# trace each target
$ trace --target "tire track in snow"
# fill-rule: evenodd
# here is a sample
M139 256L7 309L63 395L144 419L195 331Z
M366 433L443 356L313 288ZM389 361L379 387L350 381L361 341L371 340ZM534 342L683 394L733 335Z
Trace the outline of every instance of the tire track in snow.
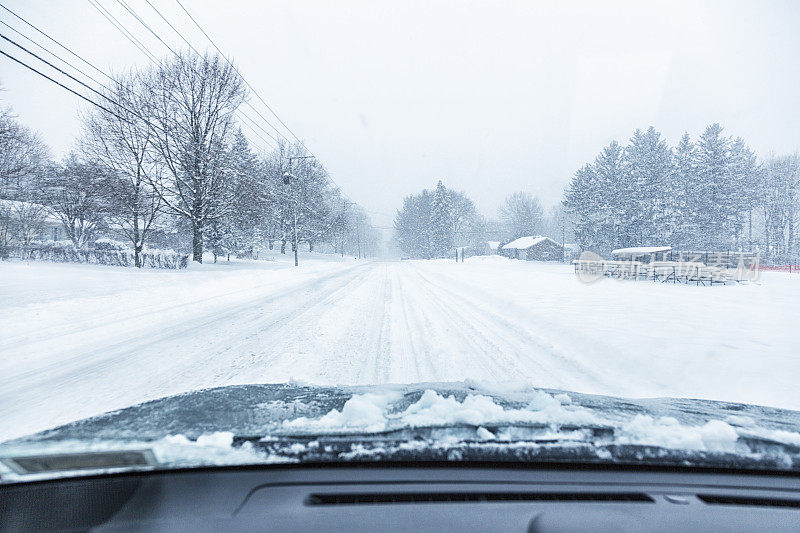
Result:
M367 264L325 275L299 287L294 287L263 297L250 305L213 313L198 321L194 318L170 326L166 319L162 330L143 338L127 339L62 358L47 366L7 376L0 383L0 418L14 429L14 420L24 419L25 415L54 414L46 423L30 431L128 405L203 386L202 379L208 376L209 369L203 366L221 354L213 347L231 344L231 333L247 331L266 320L273 326L321 305L330 294L346 290L351 285L359 282L370 272ZM282 301L281 314L264 312L271 305ZM221 322L233 326L232 330L220 332ZM125 376L127 386L119 388L120 374ZM180 356L173 360L164 360L163 353ZM192 381L180 383L178 376ZM204 386L215 386L220 383L207 382ZM349 281L342 283L340 279L349 277Z
M256 310L288 296L309 291L364 267L363 264L322 275L304 282L292 284L288 287L270 293L257 295L242 302L238 302L235 307L224 307L218 310L203 313L201 307L197 313L186 316L176 315L173 311L184 309L195 310L197 303L226 297L226 293L207 299L195 300L170 307L156 313L162 315L164 321L156 325L151 313L149 322L137 325L137 320L141 315L130 318L126 317L114 322L101 325L90 325L87 329L71 332L67 335L77 337L78 345L67 347L53 347L49 341L37 349L57 352L51 361L38 355L33 357L28 371L12 374L15 380L26 379L46 372L49 366L67 367L92 361L96 358L106 356L110 352L125 350L129 352L154 343L175 338L187 337L192 330L204 329L215 325L216 321L227 319L251 310ZM108 341L94 341L90 349L85 346L87 339L92 340L90 333L102 328L114 326ZM27 357L23 354L37 348L38 341L32 341L13 347L13 352L21 355L5 354L0 350L4 357ZM235 291L233 293L250 292L262 287L269 287L270 283ZM0 394L2 394L4 384L0 381ZM63 343L68 344L63 336L58 337ZM108 342L100 347L97 346L99 342Z
M391 317L390 308L393 297L392 286L388 278L388 265L384 265L377 286L373 291L374 297L369 310L363 317L365 321L372 320L365 335L365 344L362 348L364 358L358 373L357 384L371 384L384 383L389 379L390 359L392 354L391 337Z
M524 326L515 324L503 315L492 311L486 304L485 300L477 301L469 295L470 291L456 289L453 283L444 284L435 282L418 270L417 273L439 297L443 301L449 301L471 329L476 331L479 327L483 332L478 333L491 345L495 346L497 355L508 358L508 354L513 354L521 371L528 375L531 361L552 378L556 382L548 382L547 386L572 390L580 389L588 381L605 388L610 392L619 390L618 386L612 386L611 382L604 376L564 353L538 331L533 334L529 331L531 325L528 321ZM531 347L536 347L536 352L532 354Z
M7 349L16 348L23 344L33 344L44 341L49 342L76 334L84 335L111 325L118 325L122 322L135 322L143 318L149 317L156 313L172 313L196 307L205 304L225 299L235 295L257 292L262 289L268 289L275 286L274 280L244 288L200 298L195 298L181 303L163 306L138 306L135 313L128 312L124 315L116 318L99 320L95 317L83 320L74 320L54 332L52 328L36 336L31 336L29 332L15 336L8 335L0 339L0 353ZM291 281L291 286L284 293L289 291L306 289L306 280ZM130 292L137 294L147 290L153 290L152 286L145 289L139 288ZM339 274L335 273L327 276L334 276ZM317 281L312 278L311 283ZM161 289L158 285L155 289ZM249 300L242 303L247 304ZM124 298L124 293L120 298Z
M424 285L414 265L401 263L397 268L404 281L404 298L410 303L407 308L411 311L415 326L412 330L421 332L421 343L427 364L431 368L439 367L441 371L436 371L431 375L422 377L421 381L452 380L480 377L498 380L509 376L512 369L503 362L497 360L478 342L470 330L469 324L458 316Z
M210 381L220 384L263 382L276 381L263 371L270 369L282 359L290 358L293 354L285 345L273 344L274 339L281 339L294 344L307 342L320 316L331 309L335 309L342 298L364 283L371 273L370 269L359 269L355 276L344 283L322 291L308 291L307 299L294 301L287 306L278 307L273 313L266 313L254 317L243 335L232 343L229 337L221 339L214 344L223 348L218 351L209 350L205 358L208 363L212 363L217 358L231 354L233 358L228 366L219 369ZM258 369L263 378L251 379L253 369ZM239 377L243 374L249 378L243 380ZM191 370L183 373L189 375ZM252 357L247 358L248 352Z
M322 384L341 384L358 382L353 377L364 373L363 368L371 365L370 373L374 375L379 356L375 355L375 348L381 345L380 337L385 295L376 285L380 283L380 265L373 265L334 290L323 295L315 292L313 300L303 302L295 312L263 317L262 324L248 335L233 344L225 347L224 352L238 353L230 367L219 372L215 378L217 383L223 384L285 381L290 378ZM362 353L364 360L358 363ZM334 335L329 335L332 328Z
M405 374L398 372L396 377L392 374L392 381L403 381L404 376L409 376L408 382L417 382L425 380L439 380L439 373L432 363L428 348L424 343L420 341L417 337L422 330L421 325L415 313L409 312L409 300L406 296L397 267L393 267L390 274L393 292L396 296L393 300L392 315L397 317L400 327L395 327L393 331L392 346L395 350L399 349L405 363L400 367L408 369L413 368L413 378L409 373ZM424 373L420 363L421 359L426 364L428 371Z

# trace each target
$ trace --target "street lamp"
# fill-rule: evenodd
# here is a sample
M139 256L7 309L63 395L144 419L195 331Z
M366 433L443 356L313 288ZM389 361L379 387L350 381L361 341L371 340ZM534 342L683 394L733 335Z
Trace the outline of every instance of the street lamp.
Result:
M284 185L289 187L289 193L292 200L293 208L293 239L294 261L294 265L298 267L298 246L297 223L297 199L292 187L292 180L297 178L291 173L293 160L298 159L313 159L315 156L292 156L287 158L289 163L288 169L283 175L283 181Z

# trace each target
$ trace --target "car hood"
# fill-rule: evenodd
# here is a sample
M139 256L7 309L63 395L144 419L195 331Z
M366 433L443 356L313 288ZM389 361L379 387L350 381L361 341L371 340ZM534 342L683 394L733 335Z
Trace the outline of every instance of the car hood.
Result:
M486 461L611 463L694 466L800 471L800 412L747 404L679 398L630 399L537 388L530 386L466 382L344 387L324 387L301 384L239 385L190 392L155 400L72 423L0 444L0 459L5 465L0 480L16 480L21 475L52 476L54 471L98 470L96 462L85 468L53 468L26 472L13 458L48 457L60 454L118 451L140 451L148 455L140 464L102 464L107 468L163 468L189 466L289 462L368 461Z

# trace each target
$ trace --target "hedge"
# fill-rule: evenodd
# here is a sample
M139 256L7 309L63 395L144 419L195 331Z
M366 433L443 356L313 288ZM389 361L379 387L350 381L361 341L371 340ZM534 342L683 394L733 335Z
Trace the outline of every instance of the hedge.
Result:
M135 266L135 256L132 250L112 250L105 246L98 247L91 249L75 249L71 244L67 245L59 242L38 244L18 249L16 254L20 259L58 262L67 263L65 262L130 267ZM141 253L142 266L146 268L181 269L188 268L188 254L180 254L172 251L148 250Z

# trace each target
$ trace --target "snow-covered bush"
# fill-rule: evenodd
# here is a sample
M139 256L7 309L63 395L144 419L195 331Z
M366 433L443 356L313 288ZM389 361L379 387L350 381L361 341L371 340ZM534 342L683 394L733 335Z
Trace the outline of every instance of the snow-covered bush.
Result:
M180 254L173 252L166 252L160 251L156 252L152 251L145 251L142 255L142 263L143 267L154 268L183 269L188 266L188 254Z
M94 244L94 250L99 250L130 251L130 246L123 242L107 238L102 238L96 240Z
M100 246L90 249L76 249L70 241L52 241L29 246L25 250L19 249L18 257L27 260L39 260L44 261L95 264L115 266L131 267L135 265L135 257L133 251L123 246L116 250L118 242L108 239L101 242ZM166 251L158 250L147 250L141 254L143 267L150 268L181 269L188 267L188 255L176 253L170 250Z

